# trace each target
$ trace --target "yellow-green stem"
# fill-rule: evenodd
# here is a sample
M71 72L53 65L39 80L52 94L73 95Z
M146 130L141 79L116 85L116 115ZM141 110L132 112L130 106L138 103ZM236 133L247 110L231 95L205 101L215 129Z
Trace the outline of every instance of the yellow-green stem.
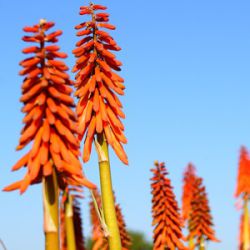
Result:
M189 249L192 250L194 249L194 241L193 237L190 237L189 241L188 242Z
M101 189L102 203L104 214L105 221L109 231L109 235L108 239L109 243L109 250L121 250L121 243L119 230L116 215L115 205L114 200L112 184L111 173L109 158L108 147L104 134L98 134L96 146L99 158L99 165L100 177Z
M248 202L248 198L247 195L244 199L244 213L243 230L243 250L249 250L249 219Z
M200 246L199 250L205 250L205 241L203 236L200 241Z
M76 250L75 233L74 229L73 214L73 207L72 196L70 195L69 194L65 205L65 218L66 232L67 250Z
M45 244L45 250L59 250L59 220L58 215L59 217L58 208L58 197L59 193L58 188L57 178L55 170L54 170L52 175L43 178L43 196L44 218L44 222Z

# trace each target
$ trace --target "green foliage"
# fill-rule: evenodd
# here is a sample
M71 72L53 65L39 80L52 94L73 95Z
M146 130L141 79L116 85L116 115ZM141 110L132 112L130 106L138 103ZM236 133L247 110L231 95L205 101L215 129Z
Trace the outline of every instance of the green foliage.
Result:
M142 232L133 231L129 231L129 234L131 238L132 242L131 250L152 250L153 246L151 242L148 242L145 236Z
M130 235L132 241L132 245L130 249L131 250L152 250L153 248L153 246L151 242L148 242L145 236L142 232L133 231L129 231L129 235ZM87 238L86 243L86 249L88 250L92 250L92 242L90 238Z
M91 250L92 248L92 244L93 246L91 238L88 237L86 240L86 250Z

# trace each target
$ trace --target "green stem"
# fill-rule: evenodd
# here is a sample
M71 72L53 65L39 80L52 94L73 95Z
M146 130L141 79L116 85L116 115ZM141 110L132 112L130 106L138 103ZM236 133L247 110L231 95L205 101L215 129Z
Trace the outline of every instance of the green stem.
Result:
M97 136L97 141L96 145L97 151L99 158L99 165L100 177L101 189L102 203L104 214L105 221L107 225L109 231L109 235L108 239L109 243L109 250L121 250L121 243L119 230L116 215L115 205L114 200L112 184L109 158L108 147L104 134L102 133Z
M205 250L205 242L204 237L201 237L200 245L199 250Z
M45 244L45 249L48 250L59 250L59 226L58 199L58 194L59 196L57 178L56 174L54 170L52 175L43 178L43 196L44 218L44 222Z
M70 195L69 194L65 205L65 216L66 232L67 246L67 250L76 250L75 234L74 230L73 213L73 207L72 196Z
M248 202L248 197L245 197L244 202L244 214L243 231L243 241L244 239L243 246L243 250L249 250L249 219Z
M189 249L192 250L194 249L194 241L193 237L190 237L189 241L188 242Z

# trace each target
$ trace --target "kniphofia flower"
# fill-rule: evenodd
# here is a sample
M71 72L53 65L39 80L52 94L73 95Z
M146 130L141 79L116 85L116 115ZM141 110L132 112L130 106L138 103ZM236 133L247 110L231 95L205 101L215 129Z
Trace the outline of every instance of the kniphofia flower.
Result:
M196 178L196 170L193 164L191 163L190 162L185 170L183 180L183 185L182 204L182 218L184 222L188 220L191 209L191 203L193 195L193 190L194 182Z
M189 232L188 239L192 238L196 240L196 244L199 245L204 244L204 241L210 241L219 242L215 235L215 230L214 232L213 226L214 226L210 208L205 187L202 183L202 178L197 177L194 184L194 191L192 200L191 205L191 211L189 219Z
M22 122L25 124L21 132L19 144L16 149L20 150L31 143L31 147L17 163L12 168L13 172L25 166L27 170L23 179L10 185L3 190L10 191L18 189L23 193L27 189L29 185L41 182L42 178L48 176L52 175L53 169L56 171L59 184L62 188L66 183L79 184L92 188L95 186L83 176L81 165L79 159L79 141L75 135L77 131L76 117L72 107L74 107L74 101L71 96L72 90L72 82L66 72L68 68L62 60L68 56L64 53L59 51L60 48L55 44L63 31L58 30L51 33L47 33L55 24L41 19L40 23L30 27L24 27L24 31L32 34L23 36L23 41L30 43L34 43L34 46L25 47L22 52L31 56L19 63L24 68L20 71L20 75L25 77L22 86L22 96L20 100L24 105L21 111L26 114Z
M241 223L240 236L242 247L238 248L245 250L245 249L249 249L250 243L250 234L249 215L248 204L249 200L250 190L250 161L248 152L246 148L241 146L240 155L238 169L238 175L235 196L241 198L244 204L243 206L243 210Z
M248 153L246 148L245 147L241 147L240 154L238 169L238 173L237 184L236 189L235 196L238 197L241 195L250 195L250 161Z
M118 51L121 49L106 30L114 30L115 26L109 23L109 14L104 12L98 12L106 9L106 6L91 4L88 6L84 6L80 8L80 15L90 15L91 20L83 22L75 27L78 31L76 35L82 38L76 44L76 48L72 51L77 59L74 67L72 71L77 72L76 77L76 86L77 90L75 94L79 99L76 110L79 120L78 132L80 140L85 137L83 156L83 161L87 162L90 157L92 145L95 134L100 134L104 133L108 143L113 149L122 162L128 165L128 160L122 144L127 143L127 139L124 135L124 126L119 118L126 118L122 110L122 105L117 95L124 95L124 91L125 87L123 83L125 81L114 71L120 71L122 63L116 59L116 56L110 51Z
M153 177L151 179L151 186L153 198L152 199L152 211L154 231L153 235L154 241L154 250L169 249L177 249L181 250L188 249L183 245L182 240L183 236L181 227L182 227L181 217L179 211L178 205L173 192L173 187L171 186L171 182L169 178L167 178L168 173L164 163L155 162L155 168L151 169L153 173Z

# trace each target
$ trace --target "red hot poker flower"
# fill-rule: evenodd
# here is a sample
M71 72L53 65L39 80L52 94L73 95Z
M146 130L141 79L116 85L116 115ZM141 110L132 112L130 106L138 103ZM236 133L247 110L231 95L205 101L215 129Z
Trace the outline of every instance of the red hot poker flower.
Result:
M197 245L203 244L203 240L208 240L216 242L219 242L215 235L215 232L212 227L213 227L212 217L205 188L202 183L202 178L196 178L194 185L194 189L193 198L191 204L191 211L189 219L189 232L188 239L192 238L197 240Z
M21 132L19 143L17 150L24 148L27 144L32 143L31 149L11 168L15 171L23 167L27 167L27 171L25 177L21 180L12 184L3 190L10 191L19 189L22 194L29 185L41 182L43 176L50 176L55 168L61 187L65 182L75 184L81 184L91 188L96 187L83 176L80 162L78 158L79 154L79 142L75 135L77 130L75 113L71 109L74 105L74 101L70 94L72 93L71 82L67 73L68 68L61 59L66 58L66 54L59 51L60 48L55 44L63 31L58 30L48 34L47 31L54 26L54 23L41 20L40 23L31 27L26 27L22 30L32 34L23 37L23 41L36 43L32 46L23 49L23 54L32 54L27 58L19 63L24 69L20 71L20 75L25 76L22 86L22 96L20 100L24 105L21 111L25 113L23 121L25 125Z
M182 218L184 221L188 220L191 209L191 203L193 195L193 190L194 182L196 178L196 170L193 164L191 163L189 163L184 173L183 184L182 204Z
M244 194L250 195L250 161L248 153L246 148L244 147L242 147L240 151L240 156L239 161L238 172L237 185L236 189L235 196L238 197L241 195L246 195Z
M156 162L155 164L155 168L150 170L153 172L153 176L151 179L152 183L151 184L153 198L152 199L152 209L154 232L154 245L153 250L170 249L178 249L183 250L187 249L183 244L181 240L183 237L181 229L182 225L178 207L173 190L170 179L166 177L168 173L165 167L165 164Z
M121 49L107 31L102 29L114 30L116 27L108 23L109 19L109 14L104 12L98 12L101 10L106 10L105 6L91 4L87 6L80 7L80 15L91 15L91 20L80 24L75 27L78 30L77 35L82 39L76 43L76 47L73 52L77 59L76 63L72 71L77 72L76 77L76 84L77 90L75 94L79 99L76 111L79 118L79 124L78 128L79 138L81 139L85 136L84 150L83 155L83 161L86 162L90 159L92 144L95 134L100 134L104 133L108 143L113 149L122 162L128 165L128 160L122 145L128 142L124 134L124 126L119 118L125 118L125 114L122 111L122 105L116 94L123 95L125 87L123 83L125 81L114 71L120 71L122 63L116 59L116 56L110 51L118 51Z

